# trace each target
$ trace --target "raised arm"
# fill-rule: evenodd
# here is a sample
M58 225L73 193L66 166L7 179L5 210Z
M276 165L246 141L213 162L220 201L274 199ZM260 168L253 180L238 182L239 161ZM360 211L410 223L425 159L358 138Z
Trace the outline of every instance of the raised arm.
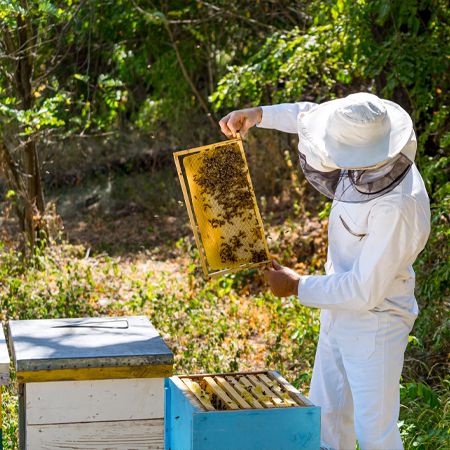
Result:
M297 120L299 113L306 113L316 105L315 103L307 102L299 102L295 103L286 103L262 107L262 119L257 126L262 128L273 129L284 132L295 134L298 132Z
M239 131L242 137L245 137L248 129L255 125L262 128L268 128L290 133L297 133L297 117L302 112L307 112L317 104L309 102L299 102L297 103L288 103L276 105L250 108L231 112L219 122L222 131L227 137L232 138L236 137L236 132Z

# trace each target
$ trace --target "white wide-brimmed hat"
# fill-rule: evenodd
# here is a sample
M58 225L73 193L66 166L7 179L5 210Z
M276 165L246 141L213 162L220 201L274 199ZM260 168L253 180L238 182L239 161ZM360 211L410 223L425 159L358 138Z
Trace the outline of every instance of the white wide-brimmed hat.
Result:
M393 102L379 98L375 95L367 93L356 93L342 99L333 100L319 105L298 117L299 143L299 151L304 154L307 163L317 171L328 172L338 169L368 170L375 169L395 160L401 153L413 163L417 146L411 118L405 110Z

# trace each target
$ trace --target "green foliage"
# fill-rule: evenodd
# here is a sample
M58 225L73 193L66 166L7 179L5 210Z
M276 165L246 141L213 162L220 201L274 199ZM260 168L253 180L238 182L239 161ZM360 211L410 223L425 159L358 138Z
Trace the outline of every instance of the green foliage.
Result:
M415 401L420 396L425 404L426 403L431 409L439 407L439 402L438 398L430 388L424 384L406 383L405 385L400 387L400 397L403 401L407 395L411 401Z
M53 270L55 262L51 254L37 252L32 261L28 263L30 267L25 268L20 255L12 250L0 253L0 278L2 285L0 292L0 301L1 309L6 312L8 318L18 320L54 317L55 318L93 316L92 302L96 297L92 294L94 287L90 267L84 268L80 262L72 263L68 262L64 276L60 274L58 270ZM36 291L36 282L44 283L50 290L50 286L54 286L54 292ZM67 252L73 252L72 248L68 247ZM26 272L26 277L20 275Z
M298 99L306 92L308 96L312 96L318 101L325 96L329 97L329 92L338 79L342 80L346 79L348 65L340 61L341 56L329 38L334 29L330 24L318 27L312 27L306 35L297 28L288 34L277 33L270 37L259 52L252 56L246 65L229 67L229 72L218 84L217 90L211 98L217 108L224 106L235 108L250 101L254 105L270 102L276 103Z
M440 396L439 400L430 388L422 384L408 383L401 387L401 399L402 405L399 426L404 444L406 449L429 450L447 449L450 442L450 414L448 410L448 406L450 399L450 384L447 378L439 384Z
M318 216L320 220L325 220L323 219L328 218L331 212L332 202L327 202L325 205L324 209L320 212L319 212Z
M19 448L18 437L18 396L9 390L2 387L2 414L3 450L16 450Z

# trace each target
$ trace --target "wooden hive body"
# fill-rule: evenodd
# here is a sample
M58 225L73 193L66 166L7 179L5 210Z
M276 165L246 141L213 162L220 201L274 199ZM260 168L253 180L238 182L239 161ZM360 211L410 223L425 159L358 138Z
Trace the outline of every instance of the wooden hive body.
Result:
M172 375L173 355L155 329L146 317L122 317L118 318L63 319L59 320L10 321L10 342L19 385L19 450L54 450L63 448L74 450L143 450L164 448L164 378Z
M241 374L222 374L198 376L174 377L166 379L166 416L165 448L172 450L237 450L241 449L252 450L279 450L288 449L317 450L321 449L320 430L320 408L315 406L276 372L270 371ZM220 385L220 379L230 380L230 387L235 376L243 377L255 388L263 376L276 381L276 387L271 388L266 384L266 388L273 393L272 403L262 399L259 403L263 407L250 407L239 404L237 408L229 402L225 410L208 409L193 391L188 388L189 381L197 379L199 384L205 385L205 379L210 378ZM281 388L280 392L289 392L286 404L282 405L273 400L281 400L282 396L275 393L276 388ZM225 407L226 400L222 403L216 401L216 406ZM229 387L224 387L225 394L229 392Z
M246 161L241 138L182 152L175 153L174 156L192 226L199 250L205 276L214 276L268 263L270 260L262 222L256 201ZM211 267L212 272L208 271L207 264Z

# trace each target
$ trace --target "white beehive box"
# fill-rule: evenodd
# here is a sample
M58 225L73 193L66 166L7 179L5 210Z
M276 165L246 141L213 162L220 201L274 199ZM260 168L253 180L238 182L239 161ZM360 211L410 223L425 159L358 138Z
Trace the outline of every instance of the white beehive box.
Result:
M95 450L119 450L164 449L164 379L172 375L173 355L146 316L109 318L11 321L9 325L10 343L19 385L19 424L20 450L54 450L58 449Z

